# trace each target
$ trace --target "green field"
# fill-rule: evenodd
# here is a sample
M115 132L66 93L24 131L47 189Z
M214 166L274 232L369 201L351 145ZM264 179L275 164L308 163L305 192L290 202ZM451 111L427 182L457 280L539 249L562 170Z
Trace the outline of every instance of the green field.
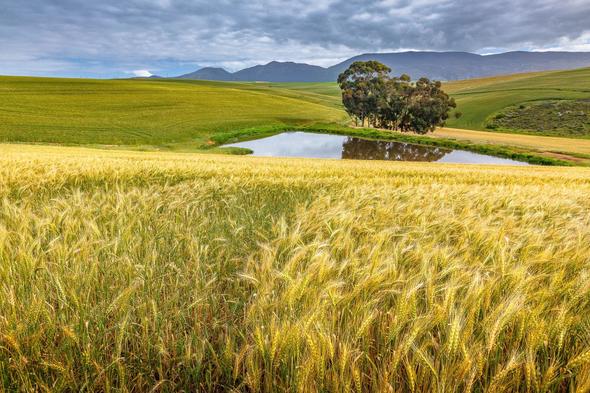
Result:
M457 100L458 106L457 111L462 112L463 116L459 119L450 118L448 122L449 127L479 130L486 130L487 120L495 114L505 108L523 103L533 103L538 101L561 100L590 99L590 68L574 70L542 72L519 74L446 82L445 89ZM300 83L294 84L284 83L274 85L298 91L309 91L338 99L340 94L338 86L334 83ZM554 133L537 130L539 135L556 135ZM576 136L575 133L564 132L558 135L571 136ZM518 129L510 129L511 132L518 132Z
M508 107L528 103L551 100L569 100L590 99L590 68L576 70L539 72L454 81L444 83L445 89L456 99L458 106L457 111L462 112L463 116L459 119L450 118L448 122L449 127L479 130L487 130L487 121L497 113ZM307 91L339 99L340 94L338 86L334 83L301 83L293 84L286 83L275 85L297 91ZM556 133L536 130L538 135L556 135ZM558 135L569 136L580 136L570 132L564 132ZM507 129L506 131L519 132L519 129ZM535 131L525 130L530 133ZM590 133L585 135L590 138Z
M536 101L523 103L505 108L489 118L486 125L487 129L516 130L520 132L526 132L532 135L536 134L575 137L590 137L590 99L580 99L578 100L570 100Z
M449 88L458 105L457 110L462 112L463 116L459 119L450 119L448 123L450 127L480 130L486 130L487 121L497 113L508 107L530 102L553 100L567 100L586 99L590 98L590 68L576 70L540 73L524 75L520 78L510 77L506 80L497 77L492 84L485 79L475 80L471 86L458 81L456 87L449 83ZM541 130L538 135L553 135ZM512 128L511 132L519 131ZM584 137L590 137L589 133Z
M0 141L11 142L69 144L156 150L215 151L210 148L231 137L246 138L286 129L321 124L345 125L349 121L341 106L338 86L333 83L236 83L182 80L102 80L0 77ZM541 100L572 99L587 99L590 95L590 69L523 74L450 82L444 86L455 97L463 116L459 119L449 119L449 126L463 129L486 130L489 120L508 107ZM575 163L586 159L584 141L580 152L578 146L567 147L567 140L556 140L554 148L540 148L534 140L525 143L516 135L507 134L500 142L506 147L513 146L549 157L547 151L566 153L565 159ZM510 132L587 137L583 132L544 132L540 130L517 130ZM481 144L481 138L471 138L471 134L467 133L457 138ZM551 140L544 140L541 145L552 144ZM496 127L496 131L511 131ZM487 144L497 144L492 138Z
M272 159L179 153L133 152L10 144L0 146L0 391L58 391L413 392L585 392L590 384L590 170L583 168L503 167L355 161Z
M255 127L294 126L320 122L330 123L346 121L345 114L331 102L318 94L292 91L274 87L270 89L250 84L203 82L167 82L128 80L100 80L0 77L0 141L11 142L37 142L70 144L135 145L175 145L203 147L212 135L225 132Z

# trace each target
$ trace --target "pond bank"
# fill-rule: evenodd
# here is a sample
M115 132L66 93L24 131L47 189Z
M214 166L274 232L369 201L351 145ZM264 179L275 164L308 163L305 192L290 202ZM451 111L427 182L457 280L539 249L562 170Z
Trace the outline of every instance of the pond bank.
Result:
M218 147L225 144L234 143L271 136L283 132L297 129L301 131L361 137L367 139L402 142L437 147L469 151L477 153L526 162L538 165L567 166L586 166L585 164L544 156L539 152L520 147L504 145L472 143L468 141L411 134L406 134L398 132L377 129L363 128L354 128L330 124L326 125L317 124L304 126L281 126L252 128L214 135L211 139L214 145Z
M468 151L403 142L372 139L341 135L291 130L280 134L231 144L222 145L221 148L238 149L247 149L253 156L270 157L287 157L362 160L417 162L511 165L523 166L529 163L494 156L481 154Z

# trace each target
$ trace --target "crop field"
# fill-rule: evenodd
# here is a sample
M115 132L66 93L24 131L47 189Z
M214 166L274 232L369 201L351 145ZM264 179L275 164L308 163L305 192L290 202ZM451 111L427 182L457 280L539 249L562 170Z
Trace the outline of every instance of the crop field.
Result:
M487 122L486 128L493 129L517 130L521 132L527 132L533 135L539 133L559 136L584 137L590 135L590 98L583 100L570 100L542 101L519 105L506 108L498 113Z
M529 74L492 78L476 79L471 82L467 81L450 82L447 87L457 102L458 108L464 115L459 119L450 119L447 124L451 127L479 130L485 130L489 120L499 112L506 108L522 104L529 104L540 101L569 100L581 100L590 99L590 68L574 70ZM561 135L590 138L590 134L574 135L570 132ZM555 135L555 133L545 131L537 130L538 135ZM504 131L511 132L518 132L518 129L511 128ZM530 133L532 130L524 130Z
M559 154L567 154L574 158L576 156L590 158L590 140L586 139L575 139L563 137L556 137L522 134L512 134L501 132L478 131L474 130L458 129L445 127L438 130L431 136L435 138L448 138L461 141L462 140L478 143L494 145L509 145L515 147L519 146L540 152L544 152L549 155L554 153Z
M110 151L69 147L0 145L0 391L286 391L315 392L586 392L590 384L590 169L578 168L470 166L436 164L277 159L209 155Z
M325 103L317 94L291 91L278 88L261 91L255 85L207 82L185 83L166 81L64 79L13 77L0 77L0 142L35 142L72 144L173 146L177 144L198 148L206 145L211 135L239 129L288 125L299 125L320 122L345 122L345 112L329 103Z
M445 91L452 94L463 90L474 89L480 89L484 87L502 83L524 80L534 77L546 75L555 71L545 71L541 72L534 72L510 74L487 77L467 79L463 80L457 80L444 82L445 87Z
M180 80L107 80L0 77L0 142L41 143L79 145L116 149L221 152L215 148L230 138L247 139L282 130L326 125L342 127L350 123L341 106L339 88L335 83L247 83ZM449 82L444 86L458 101L463 117L449 120L449 128L436 131L433 136L490 145L567 161L576 165L589 165L590 140L575 140L556 136L588 137L584 131L578 129L579 118L570 125L559 124L569 132L557 131L506 129L497 126L495 130L486 129L493 117L509 108L525 103L528 108L539 100L586 99L590 96L590 69L568 71L531 73ZM482 134L464 129L489 131ZM553 134L552 138L539 136Z
M512 132L516 133L523 132L539 135L558 136L573 136L590 138L590 133L583 127L579 127L579 118L565 125L567 118L560 119L559 125L563 127L566 131L559 132L538 127L527 129L525 124L520 128L515 126L495 129L486 128L496 114L509 107L525 104L529 107L535 103L550 100L590 100L590 68L574 70L537 72L444 82L444 89L456 99L458 106L457 110L463 114L458 120L452 117L447 122L450 128ZM297 91L307 91L326 96L330 96L339 99L340 91L336 83L284 83L270 85ZM586 110L585 116L590 116Z

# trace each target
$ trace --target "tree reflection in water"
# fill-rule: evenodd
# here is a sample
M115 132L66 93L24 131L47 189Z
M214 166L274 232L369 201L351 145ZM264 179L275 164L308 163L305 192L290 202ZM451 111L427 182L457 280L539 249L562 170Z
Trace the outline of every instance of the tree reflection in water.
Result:
M342 159L382 160L407 161L415 161L432 162L437 161L452 151L444 148L417 145L399 142L379 141L349 137L343 142Z

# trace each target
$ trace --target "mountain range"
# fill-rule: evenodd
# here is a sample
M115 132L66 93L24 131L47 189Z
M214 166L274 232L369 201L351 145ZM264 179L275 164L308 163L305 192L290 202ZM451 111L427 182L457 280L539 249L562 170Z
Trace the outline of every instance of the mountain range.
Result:
M395 76L405 73L415 78L424 76L438 80L455 80L515 73L578 68L590 66L590 52L526 52L522 51L488 55L481 55L465 52L420 52L412 51L396 53L372 53L359 55L327 68L303 63L273 61L264 65L258 65L232 73L222 68L207 67L176 77L183 79L228 81L303 82L320 82L335 81L338 75L355 61L377 60L389 66Z

